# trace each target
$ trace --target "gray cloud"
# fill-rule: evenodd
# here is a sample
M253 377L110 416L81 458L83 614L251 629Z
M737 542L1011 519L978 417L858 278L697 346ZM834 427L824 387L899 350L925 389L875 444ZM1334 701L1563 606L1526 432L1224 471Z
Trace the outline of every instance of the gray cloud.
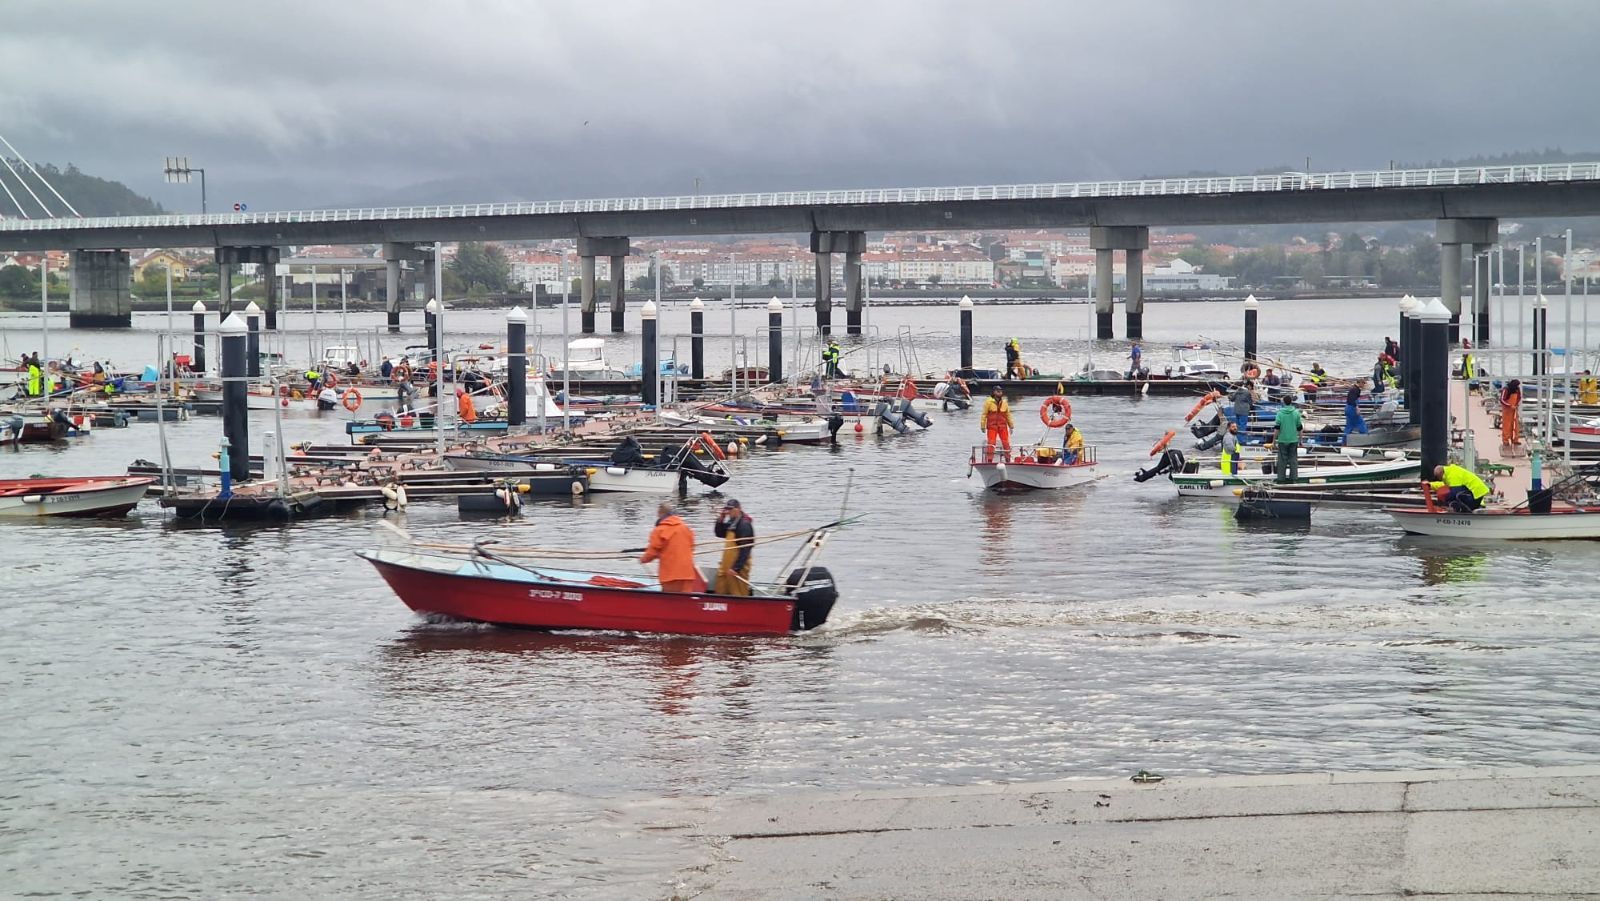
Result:
M815 187L1071 180L1205 169L1244 171L1281 163L1338 169L1547 146L1600 150L1600 126L1581 108L1581 94L1600 79L1586 2L1345 2L1322 8L1253 0L1102 4L1027 2L696 2L286 2L251 5L175 0L161 5L10 0L0 49L0 129L35 159L66 162L125 181L176 208L193 207L193 190L162 186L157 169L163 155L185 154L206 167L216 203L246 200L259 209L366 201L473 200L689 192L697 176L705 192Z

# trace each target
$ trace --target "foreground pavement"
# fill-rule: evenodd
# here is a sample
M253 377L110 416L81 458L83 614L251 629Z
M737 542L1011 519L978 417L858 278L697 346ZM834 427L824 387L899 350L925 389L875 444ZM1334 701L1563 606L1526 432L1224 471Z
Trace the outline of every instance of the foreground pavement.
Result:
M692 839L698 860L677 873L675 898L787 899L1158 898L1600 898L1600 767L1408 771L1233 777L1170 778L1149 785L1123 779L673 801L656 810L650 832Z

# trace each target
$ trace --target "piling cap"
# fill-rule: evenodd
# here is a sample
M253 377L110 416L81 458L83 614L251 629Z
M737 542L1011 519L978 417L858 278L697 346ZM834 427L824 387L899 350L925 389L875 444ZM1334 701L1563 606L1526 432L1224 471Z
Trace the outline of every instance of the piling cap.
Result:
M430 299L424 308L425 312L431 314L437 314L439 307L437 300L430 298Z
M1411 295L1407 294L1400 299L1399 304L1399 310L1404 315L1413 315L1419 304Z
M1418 319L1428 322L1449 321L1450 313L1437 296L1421 306L1416 314Z
M1542 293L1537 296L1535 303L1535 308L1544 308L1548 307L1548 300Z
M219 333L225 335L245 333L248 330L246 324L240 317L237 312L231 314L221 322L218 328Z
M781 313L783 310L783 303L775 296L768 302L767 309L769 313Z
M692 312L702 312L705 306L703 302L699 297L694 297L689 306L689 307Z
M193 313L199 314L203 314L207 312L207 308L203 302L197 300L191 308Z
M525 323L528 317L525 311L519 305L513 307L506 315L507 321L513 323Z
M963 310L969 310L973 309L973 303L969 296L964 295L961 300L959 306Z
M1255 309L1259 306L1259 302L1253 294L1249 294L1244 302L1245 309Z
M654 320L657 316L657 309L654 301L646 301L641 310L641 318L647 320Z

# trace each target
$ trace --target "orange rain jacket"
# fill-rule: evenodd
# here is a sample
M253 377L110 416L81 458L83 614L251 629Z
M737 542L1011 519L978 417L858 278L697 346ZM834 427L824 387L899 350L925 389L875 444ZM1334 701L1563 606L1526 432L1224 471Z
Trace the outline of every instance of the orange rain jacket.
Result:
M647 563L660 559L658 577L662 583L683 580L698 580L702 578L694 563L694 533L677 515L670 515L658 522L653 530L641 562Z

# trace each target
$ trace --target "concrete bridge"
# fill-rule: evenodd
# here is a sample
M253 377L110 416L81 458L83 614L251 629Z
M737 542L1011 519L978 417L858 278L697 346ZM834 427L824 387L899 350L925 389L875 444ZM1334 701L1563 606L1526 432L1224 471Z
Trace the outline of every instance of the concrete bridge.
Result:
M1462 246L1482 251L1498 241L1498 219L1600 215L1600 163L1562 164L991 186L760 193L408 207L37 220L0 219L0 251L73 250L73 322L111 324L128 322L126 278L128 248L212 247L226 276L238 263L276 264L282 246L318 243L382 243L386 262L389 324L398 328L402 265L433 266L432 244L439 241L576 238L580 260L582 329L595 330L597 259L610 259L612 330L623 328L623 260L631 251L629 236L659 236L808 233L817 267L816 313L819 328L831 328L831 254L844 253L847 327L859 333L862 304L861 256L867 231L1089 227L1097 264L1097 337L1113 337L1112 259L1117 250L1127 255L1126 315L1128 337L1142 336L1143 266L1149 227L1288 223L1435 220L1441 252L1442 301L1460 321ZM1473 279L1479 338L1488 337L1488 278ZM273 327L277 302L273 279L266 279L268 327ZM224 277L223 316L231 306L231 283Z

